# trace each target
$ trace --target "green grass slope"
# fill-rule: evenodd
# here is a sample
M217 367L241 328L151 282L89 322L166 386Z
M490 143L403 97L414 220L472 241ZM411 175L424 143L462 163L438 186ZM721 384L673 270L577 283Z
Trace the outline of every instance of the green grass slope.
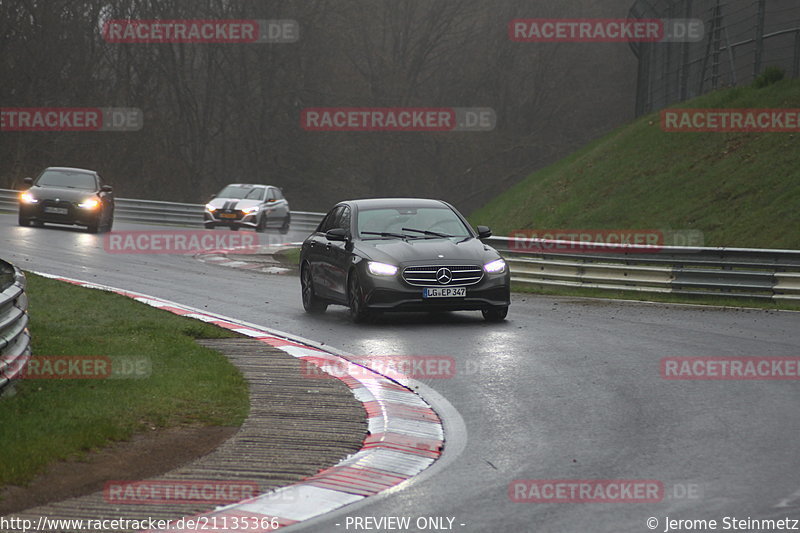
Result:
M707 246L722 246L800 249L800 133L668 133L661 130L660 117L657 113L641 118L594 142L561 161L533 174L492 200L469 217L472 223L490 225L495 235L506 235L517 229L622 229L701 230ZM800 108L800 80L785 80L761 89L749 87L719 91L672 107L702 108Z

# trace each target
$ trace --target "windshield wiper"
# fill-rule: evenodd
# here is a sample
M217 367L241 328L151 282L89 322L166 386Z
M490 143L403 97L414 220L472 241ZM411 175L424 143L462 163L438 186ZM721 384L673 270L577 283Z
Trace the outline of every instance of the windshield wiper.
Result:
M422 230L409 228L405 228L400 228L404 231L414 232L421 233L425 235L434 236L444 238L451 238L455 236L447 234L426 230Z
M375 232L363 231L359 233L362 235L374 235L384 237L392 237L406 240L409 236L402 234L386 232Z

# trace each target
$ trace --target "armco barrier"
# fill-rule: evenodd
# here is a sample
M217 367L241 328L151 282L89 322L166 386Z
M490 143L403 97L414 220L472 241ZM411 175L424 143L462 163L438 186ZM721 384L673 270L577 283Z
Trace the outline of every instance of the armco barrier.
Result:
M28 303L27 297L24 291L26 282L24 274L7 262L0 260L0 326L0 395L11 384L11 380L20 372L31 354L27 309Z
M518 249L513 239L501 237L491 237L484 240L499 251L507 260L514 282L542 288L557 288L570 287L605 290L688 295L800 301L800 251L734 248L660 247L656 251L644 252L629 245L603 245L604 253L593 253L565 251L571 248L579 248L579 243L526 238L524 245L527 249ZM560 243L563 249L553 250Z
M182 225L201 226L203 222L203 205L122 198L115 198L115 219L144 223L161 224L165 223ZM325 214L293 211L291 215L291 229L298 231L313 231ZM0 189L0 210L17 211L19 191Z
M515 250L510 238L490 237L484 241L496 248L508 261L513 281L534 287L551 288L566 287L635 292L800 301L800 251L733 248L663 247L654 253L638 253L627 245L603 245L614 253L548 252L547 248L553 242L526 238L527 246L538 241L543 244L541 253ZM199 225L202 221L202 205L117 198L116 218L142 222ZM313 231L322 219L323 213L292 212L292 230ZM18 192L0 189L0 208L16 210ZM576 243L565 243L577 249Z

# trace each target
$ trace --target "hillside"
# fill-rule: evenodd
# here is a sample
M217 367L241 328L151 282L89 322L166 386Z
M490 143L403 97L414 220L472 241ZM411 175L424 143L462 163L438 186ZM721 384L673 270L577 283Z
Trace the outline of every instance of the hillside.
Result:
M606 229L633 228L671 230L702 230L706 246L723 246L800 249L800 133L668 133L661 130L659 114L652 114L622 127L584 147L556 164L536 172L489 202L470 216L471 223L490 225L496 235L508 235L512 230L569 228ZM682 108L800 108L800 80L785 80L761 89L748 87L722 90L672 107Z

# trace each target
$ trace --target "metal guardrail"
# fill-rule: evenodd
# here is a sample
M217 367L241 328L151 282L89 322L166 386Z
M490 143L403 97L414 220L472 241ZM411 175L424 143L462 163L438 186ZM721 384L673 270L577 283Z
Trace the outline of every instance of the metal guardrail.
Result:
M202 226L204 205L123 198L115 198L115 219L136 222L159 224L165 223L183 225ZM291 211L291 228L298 231L313 231L321 220L324 214L316 213ZM0 209L17 211L19 191L0 189Z
M498 250L507 260L514 282L542 288L557 288L570 287L617 291L724 297L785 301L800 301L800 251L738 248L710 248L669 246L648 248L619 244L602 244L602 251L592 252L581 251L581 243L526 238L523 243L503 237L490 237L484 241Z
M0 260L0 326L0 395L6 393L9 389L13 379L22 371L31 354L27 309L28 305L28 300L24 290L26 285L26 280L24 275L21 271L5 261Z
M617 291L632 291L644 293L668 293L686 295L800 301L800 251L759 249L686 247L670 246L644 252L639 248L623 245L604 244L605 253L581 252L580 243L529 239L521 246L511 238L491 237L484 241L495 247L508 261L514 282L542 288L570 287ZM126 199L118 198L116 216L121 219L141 222L198 225L202 223L202 205ZM324 213L292 212L292 229L311 232L317 227ZM0 189L0 208L7 207L16 210L17 192ZM566 247L568 251L553 249L559 242ZM531 251L530 246L538 241L540 250Z

